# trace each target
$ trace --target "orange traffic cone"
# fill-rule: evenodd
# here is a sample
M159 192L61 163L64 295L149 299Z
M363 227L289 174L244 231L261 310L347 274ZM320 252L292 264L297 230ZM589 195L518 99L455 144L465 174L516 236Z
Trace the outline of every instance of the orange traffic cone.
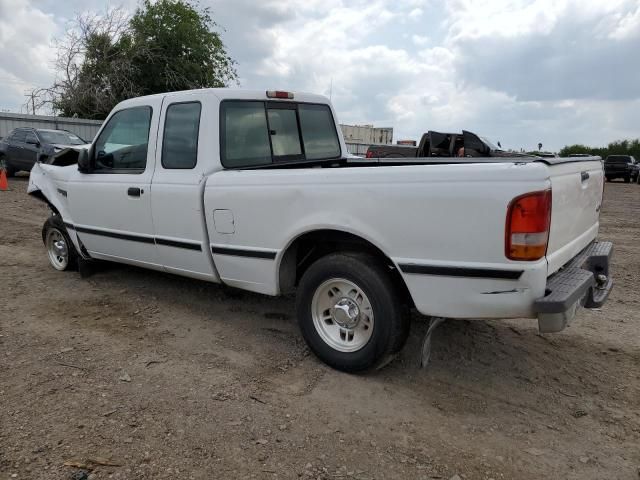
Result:
M0 191L6 191L8 188L8 183L5 169L1 169L0 172Z

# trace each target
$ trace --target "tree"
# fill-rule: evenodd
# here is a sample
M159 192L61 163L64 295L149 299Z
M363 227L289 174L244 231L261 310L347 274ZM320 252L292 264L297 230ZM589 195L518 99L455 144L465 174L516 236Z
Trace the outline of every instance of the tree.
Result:
M123 9L111 9L100 15L79 15L61 39L57 41L56 77L52 87L34 90L29 101L34 103L37 109L45 108L64 116L104 119L115 105L123 100L137 96L186 89L224 86L237 81L235 63L229 56L215 28L209 9L198 9L186 0L160 0L154 4L146 0L131 18Z
M56 76L52 87L33 90L32 94L36 109L46 109L64 116L76 116L86 118L103 119L118 101L139 94L139 90L132 82L134 68L129 53L131 46L129 32L129 16L121 9L111 9L102 14L80 14L69 27L61 39L54 40L57 52L55 66Z
M235 63L229 56L219 35L215 30L216 24L212 19L209 8L198 9L184 0L160 0L154 3L146 0L131 19L131 33L135 47L134 63L137 68L137 84L144 94L209 87L222 87L237 81L237 75L234 67Z
M570 154L581 153L585 153L599 156L604 159L609 155L633 155L635 158L640 159L640 139L635 139L633 140L620 140L609 143L606 147L591 147L579 144L567 146L560 150L559 155L562 156L567 156Z

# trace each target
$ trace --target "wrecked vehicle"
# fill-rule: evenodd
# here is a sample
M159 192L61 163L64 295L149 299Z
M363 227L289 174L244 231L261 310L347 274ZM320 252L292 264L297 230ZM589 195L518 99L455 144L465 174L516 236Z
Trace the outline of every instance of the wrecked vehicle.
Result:
M50 264L61 271L99 259L130 264L270 295L296 292L297 319L304 338L315 355L336 369L355 372L383 365L401 349L409 332L408 306L435 319L537 318L540 332L557 332L568 326L578 307L596 308L605 302L613 285L608 267L613 245L597 241L604 179L600 157L573 159L525 157L492 157L421 159L350 158L330 103L326 97L295 92L206 89L129 99L115 106L89 149L65 153L51 163L34 166L27 192L48 203L53 213L42 229Z
M372 145L367 149L366 158L415 158L419 159L430 158L463 157L508 157L521 156L521 154L516 154L502 150L499 144L495 146L490 140L463 129L462 133L446 133L430 131L422 135L420 142L417 146L395 145Z
M87 142L73 133L65 130L29 128L16 128L5 138L0 140L0 159L4 160L7 177L11 177L21 170L29 172L35 163L46 161L54 155L69 147L76 147L81 146Z

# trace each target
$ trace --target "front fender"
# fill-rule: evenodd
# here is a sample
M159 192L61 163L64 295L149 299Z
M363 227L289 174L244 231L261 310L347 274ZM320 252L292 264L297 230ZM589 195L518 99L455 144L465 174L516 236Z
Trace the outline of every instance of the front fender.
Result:
M73 219L69 207L69 203L67 186L69 177L77 167L73 166L63 167L59 167L36 162L33 167L30 174L27 190L28 194L48 204L53 212L61 217L65 223L69 223L73 224ZM82 252L76 233L72 230L68 230L69 236L74 244L77 252Z

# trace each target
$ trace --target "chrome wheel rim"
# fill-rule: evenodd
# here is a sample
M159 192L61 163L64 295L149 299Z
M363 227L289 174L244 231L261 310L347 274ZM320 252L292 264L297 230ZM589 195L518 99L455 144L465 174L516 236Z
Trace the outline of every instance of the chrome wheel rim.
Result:
M332 348L341 352L354 352L363 348L369 341L373 333L374 325L374 316L371 304L367 296L361 288L353 282L345 279L335 278L324 282L316 289L311 304L312 316L315 329L324 342Z
M46 238L46 245L50 262L53 267L58 270L63 270L67 267L69 259L68 247L64 235L56 228L48 230Z

